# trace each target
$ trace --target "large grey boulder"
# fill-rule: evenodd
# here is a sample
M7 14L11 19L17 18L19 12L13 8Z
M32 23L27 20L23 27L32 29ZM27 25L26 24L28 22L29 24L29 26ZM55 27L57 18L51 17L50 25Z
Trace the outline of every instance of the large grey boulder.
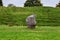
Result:
M27 17L26 20L26 21L28 28L35 28L36 26L36 22L35 15L31 15Z

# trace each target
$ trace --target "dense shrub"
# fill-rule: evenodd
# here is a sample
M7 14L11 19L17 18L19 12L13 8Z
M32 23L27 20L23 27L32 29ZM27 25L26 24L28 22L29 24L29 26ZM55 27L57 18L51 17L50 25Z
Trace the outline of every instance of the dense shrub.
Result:
M17 7L13 4L9 4L8 7Z
M60 0L59 2L56 6L56 7L60 7Z
M3 6L2 1L3 0L0 0L0 6Z
M24 3L24 7L29 7L38 6L42 6L42 3L40 3L40 0L28 0Z

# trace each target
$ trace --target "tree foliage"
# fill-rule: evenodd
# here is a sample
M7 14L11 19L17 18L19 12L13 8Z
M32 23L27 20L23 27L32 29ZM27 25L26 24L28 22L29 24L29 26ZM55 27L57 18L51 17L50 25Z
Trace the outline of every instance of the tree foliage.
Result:
M42 6L42 5L39 0L28 0L24 3L24 7L28 6L29 7L38 6Z
M0 6L2 6L2 0L0 0Z
M56 6L56 7L60 7L60 0L59 2Z
M8 7L17 7L13 4L8 4Z

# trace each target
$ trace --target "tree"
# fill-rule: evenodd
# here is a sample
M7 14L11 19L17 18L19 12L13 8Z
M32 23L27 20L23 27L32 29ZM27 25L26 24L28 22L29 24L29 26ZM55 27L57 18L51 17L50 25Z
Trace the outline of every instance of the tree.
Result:
M8 4L8 7L15 7L15 5L13 4Z
M0 6L4 5L2 4L2 0L0 0Z
M42 5L39 0L28 0L24 3L24 7L28 7L26 6L30 7L37 6L42 6Z
M60 0L59 2L56 6L56 7L60 7Z

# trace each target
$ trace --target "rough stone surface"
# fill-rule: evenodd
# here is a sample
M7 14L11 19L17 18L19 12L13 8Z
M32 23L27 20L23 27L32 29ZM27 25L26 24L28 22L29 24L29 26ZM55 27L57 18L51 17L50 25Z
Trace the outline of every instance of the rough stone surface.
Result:
M26 22L28 26L28 28L35 28L36 24L36 22L35 15L31 15L26 18Z

